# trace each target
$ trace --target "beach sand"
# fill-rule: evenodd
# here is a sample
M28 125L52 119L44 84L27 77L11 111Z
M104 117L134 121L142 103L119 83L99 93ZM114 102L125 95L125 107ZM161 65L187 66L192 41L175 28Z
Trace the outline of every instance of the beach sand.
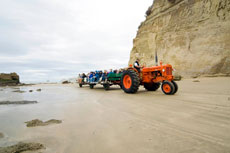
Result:
M98 85L92 90L87 85L80 89L77 84L43 84L18 87L24 93L14 92L14 87L0 87L0 101L17 101L26 100L39 102L35 104L9 105L0 105L0 132L4 134L4 138L0 138L0 147L3 147L15 144L19 142L34 142L43 144L46 149L37 152L52 153L156 153L230 153L230 77L217 77L215 78L206 78L186 79L177 82L180 90L174 95L164 95L160 88L154 92L147 92L142 86L136 94L126 94L117 86L112 87L110 91L105 91L102 86ZM62 124L56 124L27 128L25 122L30 121L36 119L46 121L52 119L62 120ZM43 89L38 93L36 89ZM33 93L28 91L33 89Z

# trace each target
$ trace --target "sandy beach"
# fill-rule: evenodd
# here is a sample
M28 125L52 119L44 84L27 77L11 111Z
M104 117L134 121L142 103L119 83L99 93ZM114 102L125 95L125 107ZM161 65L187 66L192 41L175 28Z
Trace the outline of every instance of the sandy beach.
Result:
M17 101L26 100L39 102L32 104L10 105L0 105L0 133L4 133L4 137L0 139L0 147L3 147L15 144L19 142L34 142L44 144L45 148L36 152L53 153L157 153L230 153L230 77L217 77L215 78L206 78L186 79L177 82L179 86L179 92L171 96L164 95L160 88L155 92L147 92L142 86L136 94L126 94L117 86L112 87L110 91L105 91L102 86L95 86L94 90L86 86L79 88L77 84L42 84L30 86L14 87L0 87L0 101ZM53 124L45 126L27 127L25 122L30 121L35 119L46 121L53 119L61 120L61 124ZM23 92L12 92L16 90L25 91ZM36 90L41 88L41 92Z

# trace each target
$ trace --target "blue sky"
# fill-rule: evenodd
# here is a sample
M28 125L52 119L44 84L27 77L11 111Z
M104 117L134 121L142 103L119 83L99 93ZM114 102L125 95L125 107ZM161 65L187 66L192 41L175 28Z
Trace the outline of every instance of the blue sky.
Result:
M48 80L54 82L67 78L76 77L79 72L87 72L93 70L126 67L128 62L133 40L135 38L138 27L145 18L145 12L152 3L152 0L124 0L72 0L0 0L0 73L17 72L20 76L22 82L44 82Z

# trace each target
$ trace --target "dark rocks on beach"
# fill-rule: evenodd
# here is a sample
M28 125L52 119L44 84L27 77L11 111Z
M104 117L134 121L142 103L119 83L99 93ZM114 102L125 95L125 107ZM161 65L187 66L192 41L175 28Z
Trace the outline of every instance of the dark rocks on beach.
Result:
M182 78L182 76L180 75L175 75L174 77L174 81L180 81Z
M25 126L29 127L44 126L46 126L52 124L59 124L63 122L60 120L52 119L44 122L38 119L34 119L36 120L33 120L25 122L27 125Z
M18 142L20 143L10 146L4 147L0 147L0 153L19 153L29 151L36 151L41 149L45 149L44 145L39 143L30 143Z
M27 91L24 91L20 90L16 90L12 92L23 93Z
M40 89L35 90L39 92L42 90Z
M0 105L4 105L17 104L34 104L39 102L36 101L0 101Z
M193 82L201 82L198 80L193 80Z
M71 82L67 81L63 81L62 84L69 84Z
M33 92L33 90L29 90L29 92Z

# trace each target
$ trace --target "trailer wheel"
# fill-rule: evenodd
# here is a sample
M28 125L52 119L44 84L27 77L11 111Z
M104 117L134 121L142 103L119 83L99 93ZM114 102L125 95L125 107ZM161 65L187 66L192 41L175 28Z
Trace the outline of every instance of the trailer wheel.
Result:
M155 91L160 87L160 83L144 83L144 88L148 91Z
M103 84L103 86L105 90L109 90L110 86L109 84Z
M138 90L140 82L138 74L133 70L127 70L123 72L122 77L122 89L125 91L123 92L130 93L136 93Z
M168 81L164 81L162 84L161 88L164 93L164 94L169 95L170 95L174 94L175 90L174 84L173 83Z
M176 82L174 81L170 81L173 83L175 90L173 94L175 94L178 90L178 86Z
M94 84L90 84L90 89L93 89L94 88Z

